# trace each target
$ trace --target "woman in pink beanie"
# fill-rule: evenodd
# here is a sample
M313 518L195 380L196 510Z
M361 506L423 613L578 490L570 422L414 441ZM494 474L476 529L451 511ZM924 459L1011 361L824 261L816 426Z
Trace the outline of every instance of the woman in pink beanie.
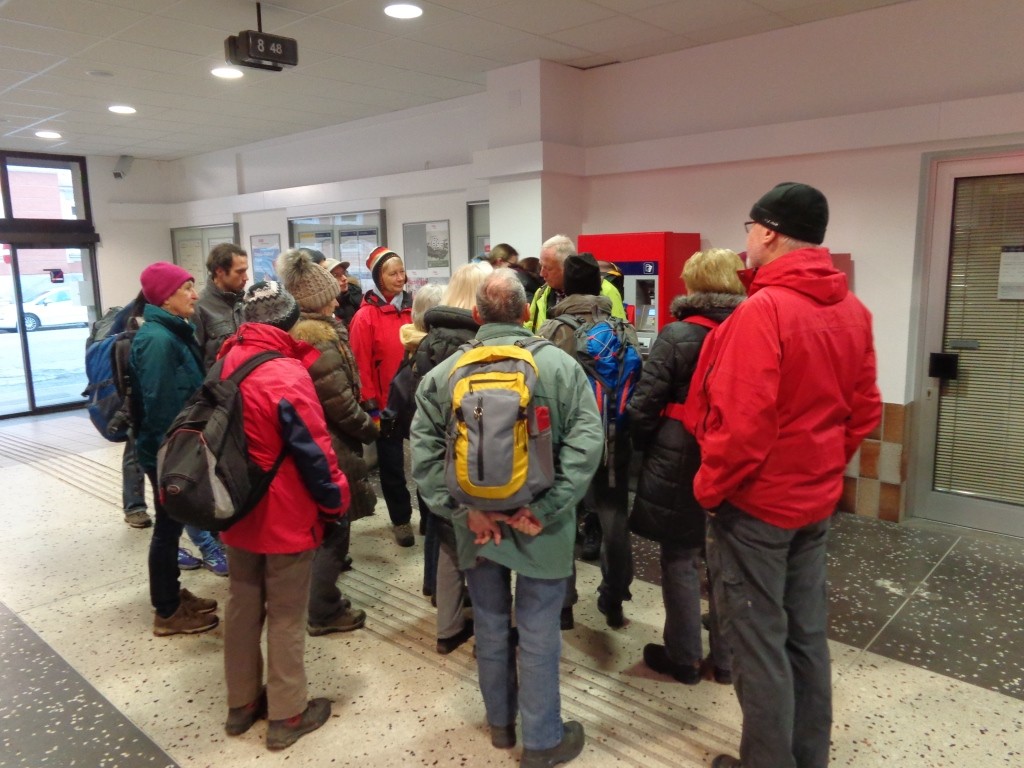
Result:
M190 321L197 298L193 277L180 266L164 262L148 265L139 278L146 303L143 312L143 323L132 342L129 365L132 388L132 411L135 423L137 458L150 480L154 493L155 523L149 554L150 597L155 611L153 633L159 636L205 632L217 626L216 600L198 598L180 587L177 557L183 526L169 517L160 502L157 484L157 450L166 431L185 403L199 387L204 379L202 355Z

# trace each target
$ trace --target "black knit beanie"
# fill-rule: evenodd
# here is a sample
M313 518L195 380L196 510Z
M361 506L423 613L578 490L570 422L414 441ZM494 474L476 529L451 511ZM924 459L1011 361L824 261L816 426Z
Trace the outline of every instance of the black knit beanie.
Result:
M566 295L600 295L602 278L598 264L593 255L589 253L582 253L568 256L563 265L563 290Z
M785 182L777 185L758 200L751 209L750 214L751 219L771 230L805 243L820 244L824 241L829 216L827 200L820 191L808 185L794 182Z

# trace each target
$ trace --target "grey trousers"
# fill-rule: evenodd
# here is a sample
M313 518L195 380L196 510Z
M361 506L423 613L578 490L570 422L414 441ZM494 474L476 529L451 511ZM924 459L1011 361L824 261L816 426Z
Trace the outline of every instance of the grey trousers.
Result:
M311 575L311 583L309 597L309 624L323 626L339 618L350 608L351 604L343 595L337 583L344 565L344 560L349 550L351 523L346 519L325 525L324 539L315 553Z
M451 525L444 522L435 521L439 543L439 552L436 566L435 599L437 609L436 622L436 635L439 640L451 638L463 631L467 622L464 615L465 599L464 574L458 567L456 543L454 531Z
M711 515L707 541L708 559L726 641L732 647L734 684L743 715L740 760L744 768L825 768L828 764L832 718L830 657L827 642L826 553L829 519L793 530L771 526L725 502Z
M308 599L314 550L288 555L264 555L226 546L229 568L229 596L225 613L224 656L229 708L244 706L255 700L263 686L262 678L264 662L260 644L264 622L267 626L267 690L269 718L275 720L290 718L303 712L307 704L307 683L304 662Z

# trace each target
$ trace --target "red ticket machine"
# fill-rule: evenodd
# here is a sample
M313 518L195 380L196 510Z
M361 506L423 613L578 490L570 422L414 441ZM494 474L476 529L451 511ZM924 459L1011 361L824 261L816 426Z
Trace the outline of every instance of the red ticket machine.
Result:
M686 260L701 248L700 235L696 233L645 232L641 233L583 234L578 237L578 252L591 252L598 261L608 261L615 264L623 275L624 302L635 307L634 322L642 344L647 350L661 328L672 319L669 310L672 299L686 291L681 275Z

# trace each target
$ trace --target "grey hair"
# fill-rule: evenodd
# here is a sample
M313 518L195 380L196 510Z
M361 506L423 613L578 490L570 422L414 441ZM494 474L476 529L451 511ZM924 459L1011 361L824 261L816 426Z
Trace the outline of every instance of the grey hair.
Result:
M477 290L476 301L477 310L483 323L501 323L518 324L522 323L527 300L525 290L515 271L508 269L498 269L488 275Z
M542 252L550 249L560 264L563 264L568 257L577 253L574 241L566 235L559 234L550 238L543 243L541 248Z
M414 294L411 313L413 325L419 330L425 332L427 331L424 320L426 312L439 304L443 293L445 289L444 285L428 283L419 288Z

